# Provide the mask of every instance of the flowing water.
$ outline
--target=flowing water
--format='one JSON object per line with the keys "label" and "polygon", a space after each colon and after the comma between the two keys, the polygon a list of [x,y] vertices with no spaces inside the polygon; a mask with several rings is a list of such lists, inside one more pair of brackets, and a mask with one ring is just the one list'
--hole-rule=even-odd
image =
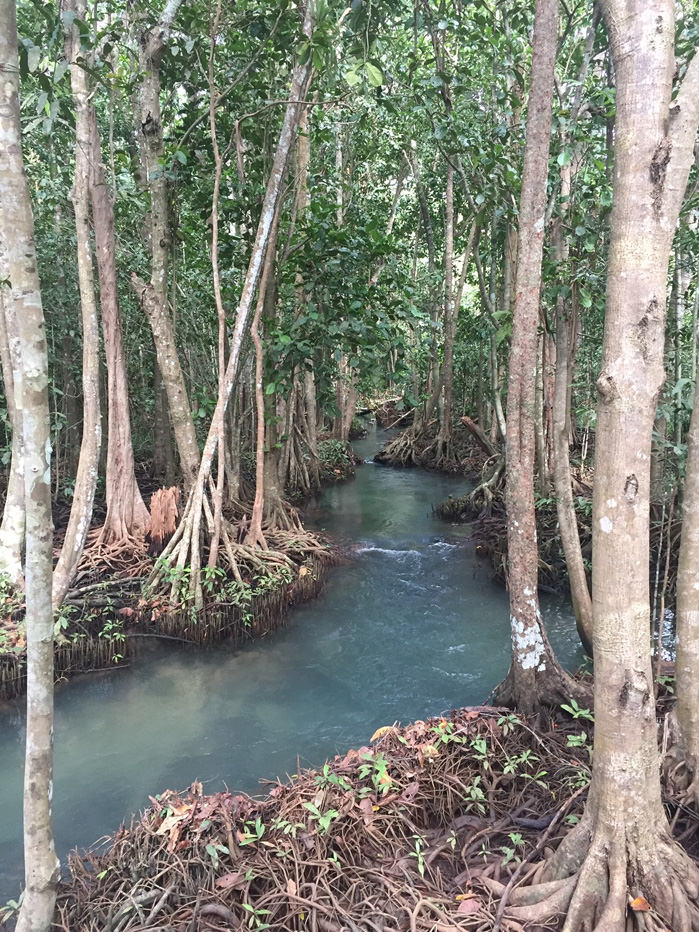
{"label": "flowing water", "polygon": [[[463,479],[379,466],[369,461],[358,469],[356,479],[326,490],[306,511],[307,523],[336,535],[357,551],[351,563],[332,569],[319,599],[291,611],[287,628],[237,649],[224,644],[210,650],[172,648],[159,642],[125,668],[102,675],[80,677],[56,693],[54,824],[58,854],[62,857],[75,845],[86,846],[117,827],[131,812],[148,805],[148,795],[201,780],[208,792],[228,788],[259,792],[258,780],[294,773],[299,765],[319,765],[326,757],[366,743],[377,726],[434,715],[457,706],[481,703],[506,672],[510,655],[507,593],[490,579],[489,567],[476,557],[466,528],[447,525],[432,515],[431,506],[450,494],[459,495],[469,487]],[[18,702],[0,710],[0,905],[18,892],[21,880],[21,790],[25,717]],[[547,601],[543,607],[552,643],[563,662],[571,666],[580,657],[574,624],[566,607]],[[360,456],[371,457],[385,439],[375,434],[353,445]]]}

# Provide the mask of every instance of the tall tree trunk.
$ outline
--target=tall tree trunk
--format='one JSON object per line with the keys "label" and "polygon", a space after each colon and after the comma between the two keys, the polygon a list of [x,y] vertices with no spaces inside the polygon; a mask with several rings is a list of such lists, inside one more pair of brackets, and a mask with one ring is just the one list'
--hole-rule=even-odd
{"label": "tall tree trunk", "polygon": [[444,352],[442,380],[444,394],[442,407],[440,411],[440,425],[437,442],[436,466],[449,467],[453,460],[452,439],[453,399],[453,360],[456,325],[456,314],[453,281],[454,247],[454,202],[453,165],[448,160],[446,170],[444,265],[445,270],[444,303]]}
{"label": "tall tree trunk", "polygon": [[[554,387],[552,428],[554,453],[553,464],[553,481],[561,540],[566,562],[572,603],[579,637],[589,655],[592,651],[592,602],[583,560],[573,495],[569,445],[569,425],[570,417],[569,388],[575,342],[575,334],[569,319],[569,306],[564,296],[559,291],[555,307],[556,345],[556,363]],[[558,213],[554,218],[552,232],[552,249],[554,260],[562,273],[566,269],[569,252],[564,227],[564,220],[567,215],[571,188],[571,170],[569,164],[560,167],[560,201]]]}
{"label": "tall tree trunk", "polygon": [[[66,60],[71,62],[71,85],[76,117],[75,174],[72,195],[76,228],[77,262],[83,338],[82,363],[83,426],[75,486],[70,515],[60,555],[53,576],[53,607],[57,610],[63,602],[78,566],[92,519],[94,498],[97,483],[102,431],[101,427],[99,362],[100,358],[99,329],[91,248],[89,206],[90,194],[90,146],[89,93],[87,71],[79,64],[80,42],[78,26],[71,24],[66,33]],[[68,6],[80,20],[85,17],[85,3],[79,0]]]}
{"label": "tall tree trunk", "polygon": [[18,932],[49,932],[53,916],[60,867],[54,848],[51,813],[53,752],[53,615],[51,603],[52,537],[50,441],[47,346],[35,247],[33,216],[21,149],[18,43],[14,0],[0,0],[0,211],[0,264],[6,268],[10,289],[3,288],[3,300],[13,303],[22,366],[21,399],[15,398],[16,411],[22,411],[26,531],[25,589],[27,653],[27,705],[24,792],[24,844],[26,887],[17,925]]}
{"label": "tall tree trunk", "polygon": [[89,154],[91,171],[90,190],[102,316],[102,322],[107,370],[108,435],[106,473],[106,495],[107,511],[100,538],[104,545],[144,536],[149,526],[150,520],[135,477],[135,466],[132,441],[128,383],[121,317],[117,286],[116,251],[113,204],[105,176],[95,105],[91,101],[88,105],[89,135]]}
{"label": "tall tree trunk", "polygon": [[[16,309],[10,293],[0,284],[0,351],[4,386],[12,432],[11,460],[6,494],[0,531],[0,573],[4,573],[19,590],[24,587],[23,554],[25,535],[24,486],[24,466],[22,420],[21,402],[22,394],[22,371]],[[0,282],[9,279],[9,270],[4,256],[0,255]]]}
{"label": "tall tree trunk", "polygon": [[545,877],[577,872],[565,929],[625,929],[628,898],[643,896],[670,929],[690,929],[696,922],[697,910],[688,903],[699,891],[699,871],[682,849],[672,841],[662,804],[658,762],[656,717],[649,642],[649,501],[651,441],[655,408],[664,377],[663,342],[670,249],[687,180],[699,118],[699,60],[695,57],[670,110],[674,68],[674,0],[602,0],[602,9],[610,37],[616,76],[616,149],[602,370],[596,384],[599,394],[593,510],[593,577],[595,725],[592,783],[585,814],[549,864]]}
{"label": "tall tree trunk", "polygon": [[576,693],[574,682],[558,665],[546,637],[538,601],[538,555],[534,499],[535,432],[534,428],[539,308],[549,146],[557,38],[558,0],[536,0],[532,55],[532,64],[519,217],[519,238],[507,403],[506,469],[506,500],[508,527],[508,572],[512,643],[512,660],[508,677],[498,690],[499,699],[514,703],[525,712],[535,712],[544,704],[558,704]]}
{"label": "tall tree trunk", "polygon": [[675,710],[680,734],[680,749],[688,774],[688,798],[695,808],[699,808],[699,674],[699,555],[699,380],[695,382],[694,403],[688,437],[688,454],[682,504],[682,527],[677,582],[676,629],[677,635],[676,658],[676,678],[677,702]]}
{"label": "tall tree trunk", "polygon": [[[178,531],[162,555],[180,567],[188,563],[191,568],[189,588],[189,595],[196,610],[203,608],[203,592],[201,584],[201,563],[199,551],[199,541],[202,517],[209,505],[206,500],[208,483],[218,443],[218,421],[220,409],[225,414],[232,389],[237,377],[244,337],[247,330],[256,290],[259,283],[270,235],[279,205],[282,191],[282,182],[300,114],[312,75],[310,62],[296,64],[293,70],[289,97],[263,202],[254,243],[237,310],[227,366],[221,385],[211,425],[204,447],[196,483],[192,489]],[[313,27],[314,3],[308,0],[304,12],[303,33],[310,39]],[[163,570],[157,569],[152,582],[161,578]]]}
{"label": "tall tree trunk", "polygon": [[168,42],[171,28],[183,0],[168,0],[158,24],[141,36],[139,62],[142,77],[139,91],[140,129],[138,140],[151,199],[150,222],[150,241],[152,258],[151,277],[148,285],[134,273],[132,277],[132,284],[148,317],[153,334],[158,363],[166,392],[186,492],[192,487],[198,472],[200,456],[186,385],[177,351],[174,329],[168,306],[168,262],[171,239],[168,182],[162,167],[164,152],[162,120],[160,105],[160,64]]}

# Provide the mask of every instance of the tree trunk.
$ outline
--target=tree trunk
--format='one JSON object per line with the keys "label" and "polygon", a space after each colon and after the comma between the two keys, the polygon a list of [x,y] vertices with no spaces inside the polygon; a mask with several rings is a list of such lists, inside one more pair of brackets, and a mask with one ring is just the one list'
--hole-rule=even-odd
{"label": "tree trunk", "polygon": [[144,536],[149,524],[149,515],[136,482],[129,405],[128,380],[117,286],[116,249],[113,205],[105,177],[95,105],[89,102],[88,109],[90,147],[89,152],[91,170],[90,189],[107,371],[108,440],[107,445],[106,481],[107,512],[100,539],[104,545]]}
{"label": "tree trunk", "polygon": [[[10,292],[0,285],[0,342],[4,388],[12,430],[12,443],[10,467],[2,520],[0,527],[0,572],[6,575],[15,587],[20,589],[24,587],[23,554],[25,535],[23,435],[21,402],[22,396],[22,370],[16,311]],[[9,279],[9,270],[4,256],[0,255],[0,282]]]}
{"label": "tree trunk", "polygon": [[508,527],[508,572],[512,643],[512,661],[508,677],[498,690],[499,701],[513,702],[525,712],[534,713],[544,704],[558,704],[576,693],[575,683],[559,666],[546,638],[538,602],[538,557],[534,500],[535,420],[538,327],[549,146],[557,38],[558,0],[536,0],[530,89],[519,217],[519,239],[507,404],[506,470],[506,499]]}
{"label": "tree trunk", "polygon": [[649,643],[649,498],[651,441],[655,408],[664,377],[663,346],[669,254],[691,163],[699,116],[699,60],[695,57],[670,111],[674,68],[674,0],[603,0],[601,6],[610,36],[616,75],[616,150],[602,369],[596,385],[599,393],[593,509],[593,577],[595,721],[593,775],[586,813],[548,866],[546,876],[577,871],[565,928],[573,932],[583,929],[624,930],[629,897],[644,896],[667,927],[684,931],[696,924],[697,910],[689,905],[699,889],[699,872],[684,851],[672,841],[662,804],[658,764],[656,716]]}
{"label": "tree trunk", "polygon": [[17,925],[18,932],[49,932],[53,916],[60,867],[54,848],[51,813],[53,750],[53,618],[51,602],[52,537],[50,441],[47,346],[34,239],[34,227],[29,192],[22,159],[19,98],[19,62],[14,0],[0,0],[0,157],[0,265],[6,267],[9,289],[4,288],[3,300],[13,305],[21,357],[22,378],[20,399],[15,396],[16,410],[22,412],[26,531],[25,589],[27,653],[27,705],[24,792],[24,844],[26,887]]}
{"label": "tree trunk", "polygon": [[167,396],[157,360],[154,358],[153,371],[153,393],[154,397],[153,420],[153,458],[152,475],[166,487],[170,487],[176,483],[176,472],[175,455],[171,440],[170,417]]}
{"label": "tree trunk", "polygon": [[163,132],[160,105],[160,63],[166,47],[172,25],[182,0],[168,0],[158,25],[141,36],[139,60],[142,77],[139,94],[140,125],[139,144],[151,200],[150,221],[150,239],[152,262],[150,283],[146,285],[136,274],[132,274],[132,284],[148,317],[153,334],[158,363],[165,388],[186,492],[192,487],[198,472],[200,456],[187,390],[177,351],[174,331],[167,300],[169,251],[171,240],[168,183],[162,168],[164,153]]}
{"label": "tree trunk", "polygon": [[[578,633],[585,650],[592,655],[592,603],[581,548],[573,495],[569,447],[569,423],[570,417],[569,388],[575,339],[575,334],[569,320],[569,304],[559,291],[555,305],[556,347],[556,362],[553,401],[552,425],[554,456],[553,461],[553,480],[561,540],[566,562],[572,602]],[[560,200],[558,213],[553,222],[552,237],[553,258],[562,274],[566,266],[569,251],[564,228],[564,220],[569,212],[571,185],[571,172],[569,164],[560,168]]]}
{"label": "tree trunk", "polygon": [[[207,486],[219,437],[217,426],[221,410],[225,414],[232,389],[237,377],[242,348],[257,287],[259,283],[271,231],[274,223],[282,192],[282,183],[301,108],[307,92],[312,72],[310,62],[305,62],[294,67],[288,101],[262,206],[255,239],[238,306],[226,370],[220,388],[212,421],[203,450],[196,482],[191,491],[180,526],[180,533],[174,536],[162,555],[179,566],[190,565],[189,597],[197,611],[203,608],[203,592],[201,584],[201,565],[199,551],[199,540],[202,516],[208,505],[205,501]],[[310,0],[305,7],[303,33],[310,39],[312,32],[314,3]],[[161,578],[162,570],[157,568],[152,583]]]}
{"label": "tree trunk", "polygon": [[[72,196],[76,228],[77,260],[83,339],[82,362],[83,428],[74,492],[70,515],[62,548],[53,576],[53,606],[56,611],[63,602],[78,566],[92,519],[94,498],[97,482],[102,430],[101,426],[99,361],[100,357],[98,312],[96,304],[89,217],[90,175],[89,153],[90,149],[89,93],[87,72],[78,64],[80,41],[78,27],[71,24],[66,33],[66,60],[71,62],[71,85],[76,117],[75,174]],[[80,0],[73,0],[71,9],[80,20],[85,17],[85,4]]]}
{"label": "tree trunk", "polygon": [[680,733],[680,749],[684,756],[689,778],[688,796],[695,808],[699,808],[699,674],[699,564],[699,380],[695,382],[694,403],[688,437],[688,455],[682,505],[683,516],[677,582],[676,629],[677,635],[676,658],[676,678],[677,700],[675,711]]}
{"label": "tree trunk", "polygon": [[456,314],[453,283],[454,245],[454,206],[453,165],[447,161],[446,174],[444,263],[445,273],[444,298],[444,353],[442,375],[442,382],[444,395],[442,407],[440,411],[440,425],[437,443],[436,465],[449,468],[453,460],[452,441],[453,395],[453,359],[456,324]]}

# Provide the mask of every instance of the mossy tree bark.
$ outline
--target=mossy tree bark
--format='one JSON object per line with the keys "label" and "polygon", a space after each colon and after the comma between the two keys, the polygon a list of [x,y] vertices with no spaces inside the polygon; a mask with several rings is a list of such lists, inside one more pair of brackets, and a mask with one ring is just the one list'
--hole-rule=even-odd
{"label": "mossy tree bark", "polygon": [[0,253],[10,286],[4,290],[3,302],[11,302],[15,311],[22,372],[21,401],[15,396],[15,408],[22,413],[26,539],[25,573],[27,657],[27,704],[24,797],[24,843],[26,888],[17,925],[18,932],[48,932],[53,918],[59,867],[54,847],[51,812],[53,753],[53,615],[51,602],[52,540],[50,436],[47,345],[36,256],[32,210],[22,157],[20,119],[18,43],[14,0],[0,0],[0,203]]}

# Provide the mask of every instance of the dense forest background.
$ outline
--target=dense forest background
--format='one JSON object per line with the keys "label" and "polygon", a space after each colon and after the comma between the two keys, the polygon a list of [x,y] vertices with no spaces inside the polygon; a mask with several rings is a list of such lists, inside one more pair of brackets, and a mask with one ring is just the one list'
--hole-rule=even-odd
{"label": "dense forest background", "polygon": [[[292,599],[310,598],[335,555],[331,541],[304,528],[299,507],[325,483],[346,478],[355,467],[349,439],[364,429],[358,413],[375,412],[384,426],[401,428],[376,457],[381,463],[463,473],[475,480],[472,492],[438,507],[444,519],[473,521],[474,534],[509,587],[513,664],[495,699],[541,723],[553,707],[577,719],[595,707],[594,764],[587,806],[525,897],[541,922],[568,909],[568,929],[624,929],[626,910],[656,913],[634,929],[699,929],[699,876],[690,852],[671,839],[658,772],[657,696],[676,673],[672,755],[681,806],[696,807],[699,794],[699,416],[694,412],[699,330],[697,126],[699,122],[698,16],[692,0],[538,0],[533,4],[456,0],[317,2],[23,2],[16,4],[0,0],[0,303],[2,515],[0,677],[3,698],[28,690],[27,850],[37,864],[18,927],[45,929],[53,912],[54,857],[50,841],[52,667],[119,663],[130,625],[148,624],[160,635],[209,642],[240,629],[264,632]],[[541,583],[569,588],[581,642],[594,657],[595,680],[562,670],[548,642],[536,595]],[[676,657],[660,649],[666,632],[678,634]]]}

